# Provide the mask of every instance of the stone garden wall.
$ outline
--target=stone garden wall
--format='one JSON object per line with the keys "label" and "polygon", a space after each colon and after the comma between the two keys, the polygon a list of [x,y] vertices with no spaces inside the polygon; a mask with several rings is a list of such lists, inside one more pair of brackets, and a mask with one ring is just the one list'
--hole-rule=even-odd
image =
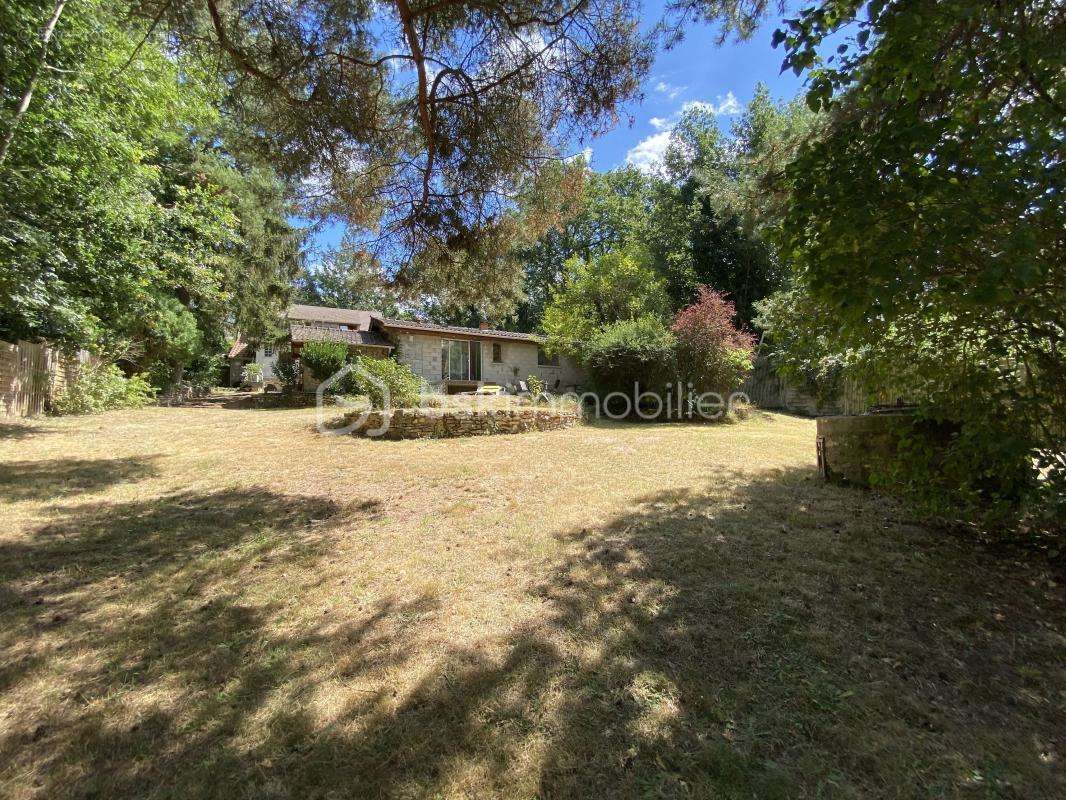
{"label": "stone garden wall", "polygon": [[[388,412],[372,411],[360,425],[351,432],[355,435],[376,436],[387,439],[439,438],[556,430],[572,427],[578,421],[576,412],[556,409],[538,408],[466,410],[462,409],[414,408],[410,409],[396,409]],[[346,423],[351,425],[360,415],[357,411],[345,416]],[[385,427],[384,433],[376,433]]]}

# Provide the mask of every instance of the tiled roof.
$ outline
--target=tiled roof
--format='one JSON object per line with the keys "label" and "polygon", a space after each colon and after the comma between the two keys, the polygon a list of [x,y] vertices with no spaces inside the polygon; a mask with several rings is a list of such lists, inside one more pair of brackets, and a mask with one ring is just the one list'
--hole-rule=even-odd
{"label": "tiled roof", "polygon": [[423,331],[445,334],[454,334],[478,338],[488,338],[530,342],[539,344],[543,342],[543,338],[533,334],[493,329],[487,329],[453,326],[448,326],[414,321],[379,318],[380,325],[388,329]]}
{"label": "tiled roof", "polygon": [[385,347],[393,347],[390,343],[376,332],[359,330],[344,330],[292,323],[291,328],[291,341],[297,343],[312,341],[337,341],[355,345]]}
{"label": "tiled roof", "polygon": [[369,330],[371,319],[377,315],[370,311],[353,309],[344,309],[295,304],[289,307],[285,314],[287,318],[296,322],[319,322],[350,325],[361,331]]}
{"label": "tiled roof", "polygon": [[248,343],[238,338],[233,344],[227,354],[227,358],[235,358],[242,354],[248,346]]}

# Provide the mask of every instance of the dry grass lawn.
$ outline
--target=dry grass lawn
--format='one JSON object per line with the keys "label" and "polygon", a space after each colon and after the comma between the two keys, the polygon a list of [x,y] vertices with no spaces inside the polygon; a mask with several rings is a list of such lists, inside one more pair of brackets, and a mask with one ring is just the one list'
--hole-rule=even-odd
{"label": "dry grass lawn", "polygon": [[317,435],[308,410],[231,410],[157,409],[0,425],[0,798],[648,798],[958,797],[1060,798],[1066,796],[1064,598],[1054,576],[1039,565],[1006,560],[913,522],[902,507],[868,493],[823,485],[813,472],[813,422],[769,414],[734,425],[608,425],[518,436],[415,442],[379,442]]}

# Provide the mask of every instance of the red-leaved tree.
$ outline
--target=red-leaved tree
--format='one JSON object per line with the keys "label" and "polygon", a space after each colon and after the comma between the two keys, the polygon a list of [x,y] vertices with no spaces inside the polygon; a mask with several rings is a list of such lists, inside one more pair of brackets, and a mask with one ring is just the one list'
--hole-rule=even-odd
{"label": "red-leaved tree", "polygon": [[677,340],[676,349],[679,379],[693,385],[693,393],[716,392],[725,397],[740,387],[753,362],[756,339],[752,333],[739,329],[735,323],[736,309],[725,293],[706,286],[699,286],[696,302],[682,309],[676,317],[671,329]]}

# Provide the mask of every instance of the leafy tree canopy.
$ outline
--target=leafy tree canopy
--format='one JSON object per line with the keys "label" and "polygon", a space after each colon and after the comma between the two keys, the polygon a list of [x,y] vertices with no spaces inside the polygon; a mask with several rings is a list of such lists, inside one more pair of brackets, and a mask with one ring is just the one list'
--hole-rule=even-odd
{"label": "leafy tree canopy", "polygon": [[543,319],[543,326],[552,348],[579,355],[581,347],[606,325],[649,315],[663,317],[670,308],[664,282],[655,272],[646,253],[634,248],[614,250],[586,261],[575,257],[567,262],[565,283],[553,293]]}
{"label": "leafy tree canopy", "polygon": [[345,241],[336,250],[326,253],[318,264],[306,266],[296,282],[295,302],[326,307],[373,310],[389,317],[400,316],[399,299],[365,252],[350,241]]}
{"label": "leafy tree canopy", "polygon": [[[1066,136],[1066,104],[1063,97],[1066,56],[1060,42],[1066,19],[1062,4],[1044,0],[1017,0],[1001,3],[827,0],[806,9],[774,36],[786,49],[786,65],[809,76],[808,104],[829,116],[824,135],[804,146],[787,169],[793,200],[784,217],[783,240],[796,267],[792,308],[779,301],[766,306],[765,321],[790,360],[811,363],[835,356],[861,367],[873,387],[896,386],[920,403],[921,414],[961,424],[958,448],[969,448],[958,463],[986,463],[985,473],[1021,474],[1031,487],[1066,496],[1065,428],[1066,366],[1062,346],[1066,313],[1066,207],[1062,202],[1063,141]],[[827,38],[849,24],[854,32],[829,60],[817,55]],[[1039,482],[1033,457],[1046,468]]]}
{"label": "leafy tree canopy", "polygon": [[[4,134],[7,148],[0,163],[0,213],[5,234],[0,239],[0,337],[47,340],[107,350],[133,372],[163,364],[153,375],[180,374],[183,364],[219,349],[234,328],[256,336],[272,328],[300,263],[302,236],[288,221],[290,192],[270,168],[236,155],[233,130],[217,112],[217,87],[197,65],[171,56],[157,37],[130,34],[105,5],[89,1],[65,6],[43,63],[34,35],[47,15],[39,3],[5,4]],[[20,115],[15,100],[31,84],[36,91]]]}
{"label": "leafy tree canopy", "polygon": [[511,217],[519,194],[545,190],[542,170],[575,138],[602,130],[613,121],[618,104],[634,96],[650,63],[651,39],[639,35],[632,0],[516,1],[503,4],[457,0],[336,3],[209,0],[139,0],[133,7],[138,15],[168,27],[181,51],[224,70],[229,91],[226,99],[249,144],[268,154],[283,174],[300,179],[309,213],[344,220],[393,279],[417,292],[444,295],[448,304],[469,305],[470,285],[492,285],[508,267],[501,259],[523,232]]}

